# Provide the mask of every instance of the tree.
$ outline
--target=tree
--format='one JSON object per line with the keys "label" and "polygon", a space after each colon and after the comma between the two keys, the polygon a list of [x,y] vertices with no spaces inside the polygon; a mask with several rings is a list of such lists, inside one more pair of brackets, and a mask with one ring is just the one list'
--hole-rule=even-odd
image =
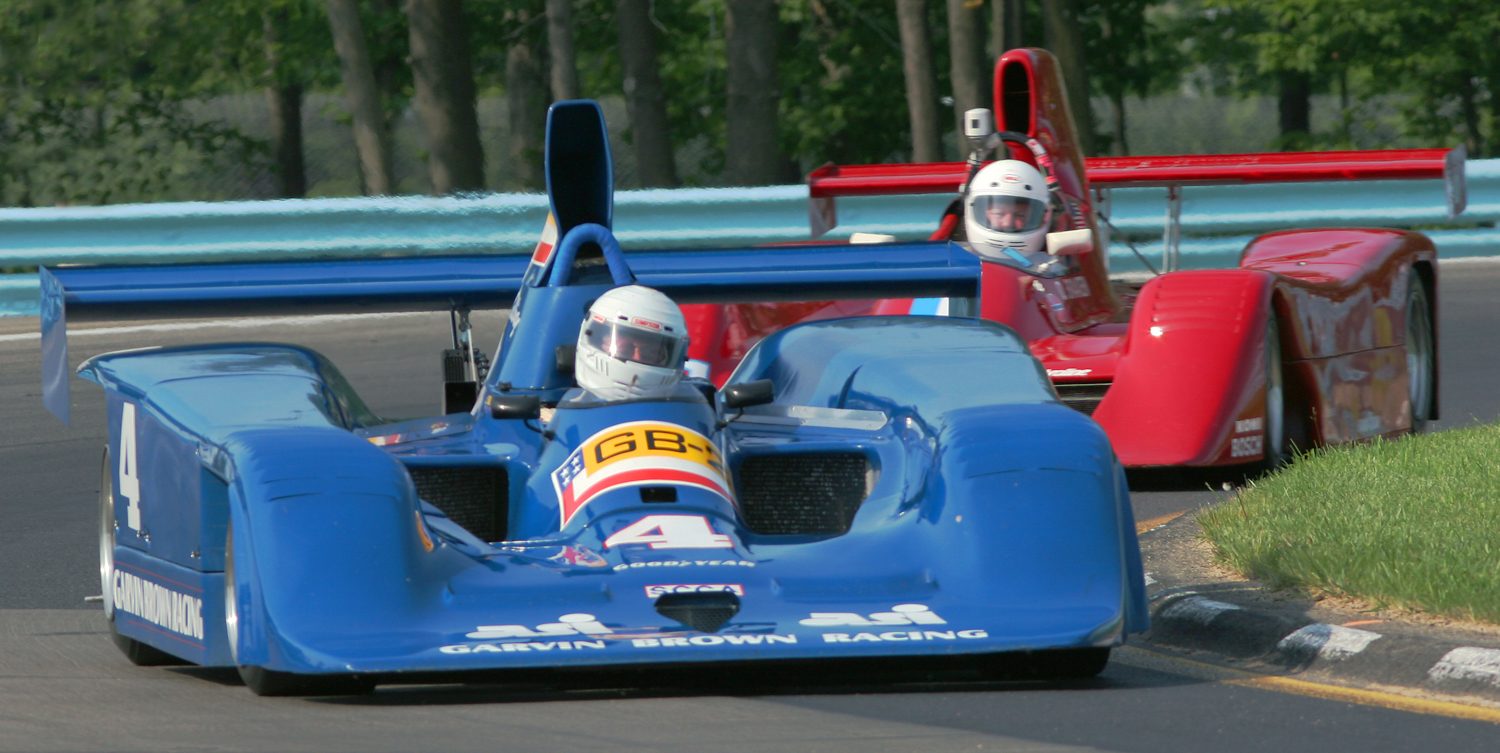
{"label": "tree", "polygon": [[928,33],[925,0],[896,0],[904,67],[906,99],[910,122],[912,151],[912,160],[916,162],[932,162],[940,160],[942,156],[934,70],[932,62],[931,42]]}
{"label": "tree", "polygon": [[[1493,42],[1500,34],[1500,11],[1492,3],[1464,0],[1442,4],[1398,2],[1394,0],[1274,0],[1262,3],[1234,0],[1228,6],[1239,17],[1260,24],[1246,38],[1254,71],[1282,82],[1283,97],[1293,103],[1301,102],[1300,90],[1315,93],[1337,86],[1342,103],[1381,101],[1379,116],[1396,111],[1400,128],[1408,136],[1425,143],[1461,140],[1475,157],[1495,152],[1495,128],[1500,119],[1497,91],[1500,86],[1500,51]],[[1342,116],[1332,133],[1282,134],[1284,146],[1352,145],[1352,124],[1378,118],[1356,116],[1344,103]],[[1301,123],[1294,108],[1287,114],[1292,128]]]}
{"label": "tree", "polygon": [[1184,64],[1173,42],[1147,14],[1148,8],[1159,0],[1094,0],[1081,9],[1080,21],[1090,51],[1090,80],[1098,94],[1102,94],[1110,104],[1108,148],[1112,153],[1122,155],[1130,153],[1126,130],[1127,122],[1126,99],[1129,94],[1144,97],[1165,90],[1175,83]]}
{"label": "tree", "polygon": [[983,23],[980,3],[973,0],[947,0],[947,21],[949,37],[951,79],[954,101],[958,143],[963,145],[963,112],[978,107],[992,107],[987,90],[989,67],[985,65]]}
{"label": "tree", "polygon": [[326,0],[329,26],[341,65],[344,95],[353,119],[352,127],[363,189],[365,195],[386,195],[394,193],[395,184],[392,166],[390,135],[376,77],[376,70],[371,61],[359,12],[357,0]]}
{"label": "tree", "polygon": [[1067,91],[1069,106],[1076,125],[1076,135],[1081,151],[1085,154],[1094,154],[1094,121],[1090,101],[1090,87],[1083,47],[1083,38],[1075,0],[1042,0],[1043,17],[1048,47],[1058,59]]}
{"label": "tree", "polygon": [[547,29],[547,43],[550,64],[549,68],[552,100],[577,99],[580,95],[580,91],[574,45],[572,17],[572,0],[547,0],[546,7]]}
{"label": "tree", "polygon": [[910,157],[909,119],[902,97],[904,83],[903,70],[894,62],[903,58],[894,2],[856,4],[827,0],[784,0],[779,5],[784,35],[778,75],[782,90],[781,135],[785,149],[796,158],[803,173],[828,161],[845,164],[904,160]]}
{"label": "tree", "polygon": [[679,183],[674,160],[671,130],[659,68],[657,30],[650,16],[650,0],[619,0],[616,5],[619,53],[623,75],[623,89],[630,120],[630,135],[636,158],[638,183],[645,187],[676,187]]}
{"label": "tree", "polygon": [[271,126],[272,150],[275,162],[278,184],[278,195],[284,198],[300,198],[306,195],[307,183],[303,154],[301,121],[303,88],[301,82],[284,60],[284,47],[288,34],[288,11],[284,8],[269,7],[263,11],[263,25],[267,64],[270,80],[265,89]]}
{"label": "tree", "polygon": [[778,126],[779,96],[777,77],[777,50],[778,16],[774,0],[728,0],[725,27],[727,75],[726,127],[727,132],[726,179],[733,185],[761,185],[796,179],[793,167],[781,151]]}
{"label": "tree", "polygon": [[265,170],[265,143],[226,123],[193,115],[192,105],[229,90],[252,90],[267,84],[262,12],[266,2],[187,3],[182,0],[97,0],[83,8],[63,0],[12,0],[0,16],[0,129],[0,202],[19,205],[89,203],[216,197],[223,193],[222,171],[227,168]]}
{"label": "tree", "polygon": [[409,42],[415,92],[415,108],[424,133],[433,190],[437,195],[484,189],[482,146],[479,139],[474,85],[467,35],[460,0],[408,0],[405,7],[409,26]]}
{"label": "tree", "polygon": [[1006,51],[1024,46],[1023,23],[1023,0],[991,0],[991,47],[992,57],[997,58]]}
{"label": "tree", "polygon": [[505,99],[508,113],[509,141],[507,151],[509,171],[502,183],[508,187],[521,190],[539,190],[545,187],[543,168],[547,96],[545,78],[541,68],[539,51],[541,40],[533,28],[533,20],[538,17],[535,9],[522,6],[509,8],[505,16],[510,33],[505,37],[509,45],[505,58]]}

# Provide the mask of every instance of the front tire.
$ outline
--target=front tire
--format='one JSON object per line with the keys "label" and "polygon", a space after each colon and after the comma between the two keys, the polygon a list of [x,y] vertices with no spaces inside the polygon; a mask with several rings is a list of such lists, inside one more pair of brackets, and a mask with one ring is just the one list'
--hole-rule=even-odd
{"label": "front tire", "polygon": [[1413,269],[1406,304],[1406,362],[1409,390],[1410,418],[1410,432],[1417,433],[1424,429],[1435,413],[1435,345],[1434,327],[1425,284]]}
{"label": "front tire", "polygon": [[166,666],[187,664],[185,660],[121,634],[116,627],[114,598],[116,525],[113,478],[109,451],[106,446],[102,462],[99,503],[99,569],[103,605],[111,640],[132,664],[139,666]]}
{"label": "front tire", "polygon": [[233,544],[233,523],[226,527],[224,589],[225,630],[230,653],[242,682],[257,696],[301,696],[362,695],[373,691],[375,683],[367,678],[357,675],[302,675],[271,670],[241,663],[239,657],[241,614]]}

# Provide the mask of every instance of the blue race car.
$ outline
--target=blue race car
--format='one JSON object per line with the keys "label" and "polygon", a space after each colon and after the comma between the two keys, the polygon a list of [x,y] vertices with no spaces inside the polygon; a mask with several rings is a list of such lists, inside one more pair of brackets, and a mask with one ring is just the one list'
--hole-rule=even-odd
{"label": "blue race car", "polygon": [[[495,362],[482,382],[451,379],[450,395],[464,410],[428,419],[390,423],[372,414],[327,360],[306,348],[276,344],[221,344],[105,354],[86,361],[78,373],[105,388],[109,426],[100,500],[100,572],[110,630],[131,661],[234,667],[256,694],[363,692],[379,683],[525,668],[606,667],[907,657],[1079,677],[1102,671],[1111,648],[1147,626],[1145,592],[1125,476],[1099,426],[1061,403],[1024,343],[1002,324],[935,317],[867,317],[806,323],[769,336],[752,350],[721,391],[692,378],[650,399],[599,400],[575,390],[572,348],[589,305],[609,290],[641,281],[688,300],[960,290],[965,270],[915,283],[908,271],[768,250],[760,256],[623,253],[609,230],[612,197],[603,119],[592,102],[566,102],[549,113],[547,170],[559,242],[517,268],[490,258],[44,271],[44,325],[49,404],[62,392],[66,317],[164,307],[177,315],[201,307],[452,306],[466,324],[467,306],[515,298]],[[456,327],[455,349],[476,376],[466,328]],[[964,384],[965,375],[983,374],[983,390]]]}

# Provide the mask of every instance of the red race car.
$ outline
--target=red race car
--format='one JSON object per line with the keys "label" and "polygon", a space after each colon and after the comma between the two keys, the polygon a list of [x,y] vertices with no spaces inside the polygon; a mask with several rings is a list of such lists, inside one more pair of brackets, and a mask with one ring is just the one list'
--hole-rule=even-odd
{"label": "red race car", "polygon": [[[996,62],[993,110],[967,112],[966,131],[976,148],[967,163],[826,166],[809,175],[814,234],[833,226],[835,196],[954,192],[961,188],[929,239],[959,245],[978,259],[977,296],[945,299],[943,314],[976,316],[1009,325],[1028,341],[1064,401],[1091,416],[1106,430],[1122,463],[1133,468],[1277,465],[1294,450],[1413,432],[1437,415],[1437,267],[1434,243],[1418,232],[1371,228],[1299,229],[1264,234],[1247,245],[1234,269],[1175,270],[1177,188],[1184,185],[1374,179],[1445,178],[1451,214],[1463,209],[1463,151],[1444,149],[1082,159],[1056,62],[1042,49],[1010,50]],[[720,383],[761,336],[798,321],[862,314],[912,313],[911,300],[686,305],[692,336],[691,358]],[[1144,281],[1111,280],[1090,188],[1168,186],[1167,270]],[[984,389],[986,374],[954,375],[954,389]],[[872,244],[861,248],[877,264],[883,249]],[[886,241],[854,235],[854,243]],[[891,244],[897,255],[911,244]]]}

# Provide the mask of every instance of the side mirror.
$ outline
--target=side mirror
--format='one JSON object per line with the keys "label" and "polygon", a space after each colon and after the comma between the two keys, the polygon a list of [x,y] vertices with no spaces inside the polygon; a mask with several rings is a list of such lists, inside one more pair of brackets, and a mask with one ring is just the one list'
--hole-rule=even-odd
{"label": "side mirror", "polygon": [[739,409],[751,406],[766,404],[772,402],[774,398],[774,383],[768,379],[761,379],[748,382],[726,385],[720,392],[723,404],[726,408]]}
{"label": "side mirror", "polygon": [[1055,257],[1080,255],[1092,251],[1094,247],[1094,235],[1092,230],[1088,228],[1074,230],[1048,233],[1046,237],[1048,254]]}
{"label": "side mirror", "polygon": [[488,400],[488,404],[491,416],[496,419],[507,420],[534,420],[539,418],[541,414],[541,401],[538,395],[491,395]]}

